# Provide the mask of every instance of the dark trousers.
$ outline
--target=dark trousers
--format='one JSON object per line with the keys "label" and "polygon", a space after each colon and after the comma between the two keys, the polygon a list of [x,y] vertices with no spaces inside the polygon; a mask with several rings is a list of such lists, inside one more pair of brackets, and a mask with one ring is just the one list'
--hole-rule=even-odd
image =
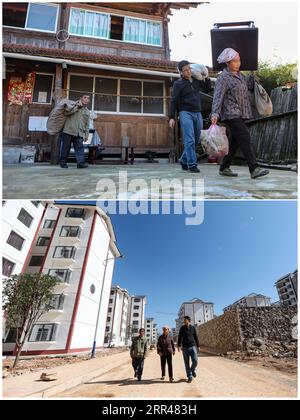
{"label": "dark trousers", "polygon": [[168,364],[168,368],[169,378],[173,378],[173,373],[172,358],[172,354],[168,354],[168,355],[159,356],[161,357],[161,365],[162,377],[164,377],[166,373],[166,363]]}
{"label": "dark trousers", "polygon": [[78,136],[74,136],[64,133],[62,133],[61,143],[60,156],[60,164],[66,164],[70,152],[71,146],[73,143],[77,164],[81,164],[85,163],[84,153],[83,138]]}
{"label": "dark trousers", "polygon": [[240,147],[248,165],[251,174],[255,168],[259,166],[257,163],[256,158],[251,140],[250,133],[248,128],[242,118],[237,118],[233,119],[224,121],[226,125],[230,132],[229,149],[229,153],[224,157],[219,170],[223,170],[229,168],[236,153],[239,147]]}
{"label": "dark trousers", "polygon": [[143,373],[144,363],[144,358],[133,358],[132,361],[132,365],[136,375],[139,378],[141,378]]}

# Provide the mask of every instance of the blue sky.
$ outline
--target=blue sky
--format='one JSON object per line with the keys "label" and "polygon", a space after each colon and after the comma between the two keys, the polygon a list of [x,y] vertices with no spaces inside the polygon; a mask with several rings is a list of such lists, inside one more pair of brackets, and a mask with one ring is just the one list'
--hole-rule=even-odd
{"label": "blue sky", "polygon": [[147,295],[148,300],[146,315],[154,317],[160,326],[167,323],[174,327],[174,319],[182,302],[196,297],[214,303],[216,314],[222,314],[222,308],[239,298],[252,292],[261,293],[271,297],[273,301],[279,300],[274,284],[279,277],[297,269],[297,202],[261,201],[234,201],[214,202],[205,202],[204,224],[197,226],[185,226],[185,215],[142,216],[116,215],[111,216],[117,238],[117,244],[125,258],[116,262],[113,283],[128,289],[130,293]]}
{"label": "blue sky", "polygon": [[[240,298],[253,292],[265,294],[277,302],[278,296],[274,283],[282,276],[297,269],[297,201],[245,201],[206,201],[204,205],[204,223],[197,226],[185,226],[186,215],[110,215],[114,227],[118,247],[125,258],[116,261],[113,279],[113,284],[125,288],[132,294],[142,294],[147,296],[146,316],[154,317],[160,327],[164,324],[175,326],[174,320],[182,302],[196,297],[214,303],[215,314],[220,315],[224,307]],[[93,204],[96,202],[84,202],[76,201],[78,203]]]}

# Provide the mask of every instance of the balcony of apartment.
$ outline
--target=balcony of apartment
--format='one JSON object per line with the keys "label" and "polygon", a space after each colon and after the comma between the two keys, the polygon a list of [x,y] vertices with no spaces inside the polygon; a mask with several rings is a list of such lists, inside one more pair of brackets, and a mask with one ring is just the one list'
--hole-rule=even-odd
{"label": "balcony of apartment", "polygon": [[56,286],[55,287],[55,292],[60,295],[64,291],[69,288],[70,284],[70,280],[72,275],[72,270],[66,269],[50,269],[47,274],[57,278],[58,282]]}
{"label": "balcony of apartment", "polygon": [[56,246],[53,255],[53,260],[55,260],[55,264],[59,269],[62,268],[66,267],[67,268],[76,261],[75,259],[77,248],[74,246]]}
{"label": "balcony of apartment", "polygon": [[51,299],[50,304],[50,308],[47,313],[43,316],[45,317],[49,320],[50,320],[54,318],[63,313],[64,305],[64,303],[66,295],[62,294],[55,294]]}
{"label": "balcony of apartment", "polygon": [[84,209],[78,208],[68,208],[65,214],[65,223],[71,226],[81,226],[85,221],[86,213]]}
{"label": "balcony of apartment", "polygon": [[60,232],[59,237],[57,240],[57,244],[63,246],[75,246],[79,244],[81,239],[81,234],[82,230],[80,226],[69,225],[69,226],[64,225],[63,227],[62,225]]}

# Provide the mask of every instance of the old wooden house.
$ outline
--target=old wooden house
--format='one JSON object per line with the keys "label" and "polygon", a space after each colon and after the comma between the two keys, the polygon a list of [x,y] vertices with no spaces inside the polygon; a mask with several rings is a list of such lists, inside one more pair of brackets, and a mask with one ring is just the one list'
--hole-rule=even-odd
{"label": "old wooden house", "polygon": [[177,63],[170,60],[170,49],[168,33],[168,21],[173,9],[197,7],[198,3],[70,3],[3,3],[4,100],[3,113],[3,137],[6,144],[39,144],[45,149],[50,148],[51,140],[45,129],[46,118],[54,104],[62,98],[78,99],[82,93],[89,93],[91,97],[90,109],[98,113],[95,126],[105,146],[120,146],[125,137],[134,146],[146,149],[157,148],[162,152],[169,152],[173,144],[168,127],[168,110],[171,81],[177,77]]}

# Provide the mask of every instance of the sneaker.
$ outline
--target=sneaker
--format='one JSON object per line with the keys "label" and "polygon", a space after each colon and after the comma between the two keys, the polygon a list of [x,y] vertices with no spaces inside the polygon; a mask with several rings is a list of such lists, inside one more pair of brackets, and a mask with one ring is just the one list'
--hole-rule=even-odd
{"label": "sneaker", "polygon": [[171,384],[172,383],[174,382],[174,378],[170,378],[169,380]]}
{"label": "sneaker", "polygon": [[192,378],[188,378],[187,383],[191,383],[192,382]]}
{"label": "sneaker", "polygon": [[263,169],[259,167],[257,167],[251,174],[251,178],[254,179],[265,176],[269,174],[269,170]]}
{"label": "sneaker", "polygon": [[68,166],[65,162],[65,164],[60,164],[60,167],[65,169],[69,167]]}
{"label": "sneaker", "polygon": [[88,168],[88,165],[85,163],[81,163],[83,164],[77,164],[77,168],[79,169],[84,168]]}
{"label": "sneaker", "polygon": [[223,170],[219,170],[219,175],[231,177],[237,177],[238,175],[238,174],[233,172],[230,168],[226,168]]}
{"label": "sneaker", "polygon": [[165,380],[165,376],[162,376],[161,379],[163,382]]}
{"label": "sneaker", "polygon": [[200,173],[200,171],[198,167],[196,166],[194,166],[190,168],[189,167],[189,171],[193,173]]}
{"label": "sneaker", "polygon": [[185,164],[181,163],[181,167],[183,171],[188,171],[188,169],[189,169],[187,164]]}
{"label": "sneaker", "polygon": [[141,381],[141,377],[140,376],[136,379],[139,381]]}
{"label": "sneaker", "polygon": [[195,379],[196,377],[197,376],[195,371],[194,372],[193,370],[192,375]]}

